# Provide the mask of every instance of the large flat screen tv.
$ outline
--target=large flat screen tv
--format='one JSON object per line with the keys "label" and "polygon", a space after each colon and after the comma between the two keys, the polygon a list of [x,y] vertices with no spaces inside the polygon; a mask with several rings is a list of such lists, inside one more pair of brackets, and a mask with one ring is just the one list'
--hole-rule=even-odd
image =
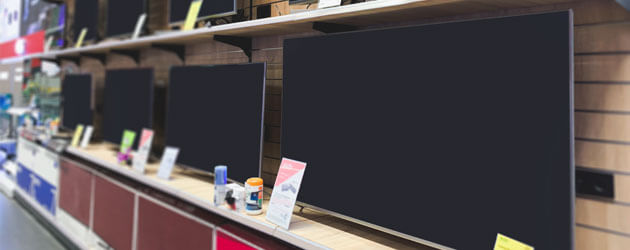
{"label": "large flat screen tv", "polygon": [[87,32],[84,38],[86,40],[93,40],[97,39],[98,32],[99,4],[99,0],[80,0],[74,2],[74,16],[73,20],[72,29],[73,41],[77,41],[82,29],[87,27]]}
{"label": "large flat screen tv", "polygon": [[93,118],[92,117],[92,78],[90,74],[70,74],[65,76],[62,85],[62,127],[69,129],[74,129],[78,124],[87,125],[92,125]]}
{"label": "large flat screen tv", "polygon": [[[198,20],[203,20],[203,19],[220,17],[235,14],[236,12],[236,0],[204,0],[198,15]],[[175,24],[179,24],[184,22],[187,16],[189,10],[190,4],[193,0],[169,0],[169,22],[174,25]]]}
{"label": "large flat screen tv", "polygon": [[572,12],[560,12],[354,32],[285,40],[281,147],[283,156],[308,163],[299,195],[300,202],[418,241],[438,246],[460,249],[492,249],[498,232],[540,249],[573,249],[574,174],[573,149]]}
{"label": "large flat screen tv", "polygon": [[[117,70],[107,70],[106,75],[104,94],[103,127],[103,132],[104,140],[112,143],[119,144],[124,130],[131,130],[136,132],[137,138],[139,137],[143,128],[152,129],[153,95],[154,86],[153,83],[154,76],[153,69],[119,69]],[[136,139],[133,147],[137,149],[138,139]]]}
{"label": "large flat screen tv", "polygon": [[181,148],[177,163],[211,173],[216,165],[228,165],[228,178],[237,182],[244,183],[248,177],[258,177],[260,173],[264,103],[265,74],[266,68],[265,63],[254,63],[252,64],[209,66],[191,66],[175,67],[171,69],[168,95],[166,133],[166,145]]}
{"label": "large flat screen tv", "polygon": [[146,0],[107,0],[107,8],[106,37],[114,37],[128,35],[132,35],[139,17],[141,14],[146,13]]}

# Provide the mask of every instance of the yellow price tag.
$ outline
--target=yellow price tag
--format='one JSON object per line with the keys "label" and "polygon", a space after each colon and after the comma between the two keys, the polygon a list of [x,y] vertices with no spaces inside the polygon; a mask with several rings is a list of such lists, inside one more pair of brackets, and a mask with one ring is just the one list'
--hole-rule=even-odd
{"label": "yellow price tag", "polygon": [[499,233],[498,232],[494,248],[494,250],[534,250],[534,248],[530,246],[518,241],[508,237]]}
{"label": "yellow price tag", "polygon": [[76,147],[77,147],[80,139],[83,132],[84,126],[80,124],[76,127],[74,134],[71,144],[71,146]]}
{"label": "yellow price tag", "polygon": [[199,12],[203,2],[203,0],[195,0],[191,2],[187,17],[184,25],[182,29],[183,30],[192,30],[198,17]]}
{"label": "yellow price tag", "polygon": [[79,36],[75,45],[75,48],[79,48],[83,45],[82,44],[87,32],[87,28],[83,28],[81,31]]}

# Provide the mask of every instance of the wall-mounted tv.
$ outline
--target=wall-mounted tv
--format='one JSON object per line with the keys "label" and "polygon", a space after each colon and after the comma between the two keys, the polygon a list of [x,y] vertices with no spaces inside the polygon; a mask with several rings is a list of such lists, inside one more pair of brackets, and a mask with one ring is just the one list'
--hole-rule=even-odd
{"label": "wall-mounted tv", "polygon": [[92,125],[93,116],[92,109],[92,76],[89,74],[69,74],[64,77],[62,84],[62,127],[69,129],[74,129],[78,124],[87,125]]}
{"label": "wall-mounted tv", "polygon": [[[236,14],[236,0],[213,0],[211,1],[205,0],[202,5],[198,16],[198,20],[202,20],[210,18],[214,18],[219,17]],[[187,16],[189,10],[190,4],[193,0],[169,0],[169,21],[172,25],[179,24],[184,22]]]}
{"label": "wall-mounted tv", "polygon": [[[124,130],[133,130],[139,136],[143,128],[152,128],[153,96],[154,87],[153,83],[154,76],[153,69],[148,68],[146,69],[126,69],[108,70],[106,74],[104,94],[103,127],[103,132],[104,140],[112,143],[119,144]],[[137,149],[138,140],[136,140],[133,147]]]}
{"label": "wall-mounted tv", "polygon": [[131,35],[134,30],[139,17],[142,13],[147,13],[146,0],[107,0],[107,8],[106,37],[114,37],[118,36]]}
{"label": "wall-mounted tv", "polygon": [[98,36],[99,0],[78,0],[80,1],[75,1],[75,5],[73,23],[72,25],[73,41],[77,41],[82,29],[87,27],[87,32],[84,40],[96,40]]}
{"label": "wall-mounted tv", "polygon": [[170,75],[170,81],[168,91],[168,101],[166,129],[166,145],[180,148],[178,163],[193,168],[212,173],[215,165],[228,165],[228,178],[237,182],[244,183],[248,177],[258,177],[260,173],[264,103],[265,76],[266,68],[265,63],[254,63],[252,64],[205,66],[192,66],[172,67]]}
{"label": "wall-mounted tv", "polygon": [[499,232],[539,249],[572,249],[574,221],[573,102],[572,11],[353,32],[285,40],[282,115],[282,156],[308,163],[298,199],[301,203],[360,221],[370,226],[435,246],[459,249],[491,249]]}

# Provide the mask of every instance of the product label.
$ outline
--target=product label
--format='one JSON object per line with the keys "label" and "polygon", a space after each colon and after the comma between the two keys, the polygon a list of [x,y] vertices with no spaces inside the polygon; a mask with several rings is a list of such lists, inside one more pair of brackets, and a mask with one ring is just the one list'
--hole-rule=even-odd
{"label": "product label", "polygon": [[498,232],[494,248],[494,250],[534,250],[534,248],[530,246],[518,241],[508,237],[499,233]]}
{"label": "product label", "polygon": [[269,221],[287,230],[288,230],[296,201],[301,183],[306,167],[306,163],[284,158],[283,157],[269,204],[267,209],[266,218]]}
{"label": "product label", "polygon": [[76,147],[77,147],[80,139],[83,132],[84,126],[80,124],[76,127],[73,137],[73,138],[71,142],[71,146]]}

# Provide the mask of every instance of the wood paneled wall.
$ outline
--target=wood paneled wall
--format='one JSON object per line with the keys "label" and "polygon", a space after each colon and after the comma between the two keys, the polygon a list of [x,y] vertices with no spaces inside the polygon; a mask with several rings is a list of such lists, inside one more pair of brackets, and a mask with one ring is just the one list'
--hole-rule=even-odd
{"label": "wood paneled wall", "polygon": [[[505,10],[498,12],[418,21],[418,23],[479,17],[508,15],[573,8],[575,16],[575,99],[576,165],[580,167],[615,172],[615,198],[611,201],[598,200],[580,197],[576,198],[576,245],[578,250],[597,249],[627,249],[630,245],[630,57],[630,13],[612,0],[594,0],[565,4],[540,6],[525,9]],[[82,58],[81,72],[93,72],[95,81],[96,110],[95,123],[101,124],[102,96],[105,69],[133,67],[154,67],[157,81],[156,86],[160,88],[168,88],[168,69],[174,65],[227,64],[248,62],[248,58],[239,48],[210,40],[187,45],[185,63],[171,53],[152,49],[141,50],[141,61],[139,65],[127,57],[110,55],[105,66],[92,59]],[[321,33],[313,32],[291,36],[279,36],[257,37],[253,39],[253,62],[267,62],[267,76],[262,175],[266,183],[273,183],[280,163],[280,134],[282,82],[282,42],[288,37],[316,35]],[[156,109],[154,127],[158,136],[155,142],[160,149],[163,145],[164,110]],[[277,1],[255,0],[255,5],[275,3]],[[156,105],[166,100],[158,99]],[[97,134],[101,131],[97,125]]]}

